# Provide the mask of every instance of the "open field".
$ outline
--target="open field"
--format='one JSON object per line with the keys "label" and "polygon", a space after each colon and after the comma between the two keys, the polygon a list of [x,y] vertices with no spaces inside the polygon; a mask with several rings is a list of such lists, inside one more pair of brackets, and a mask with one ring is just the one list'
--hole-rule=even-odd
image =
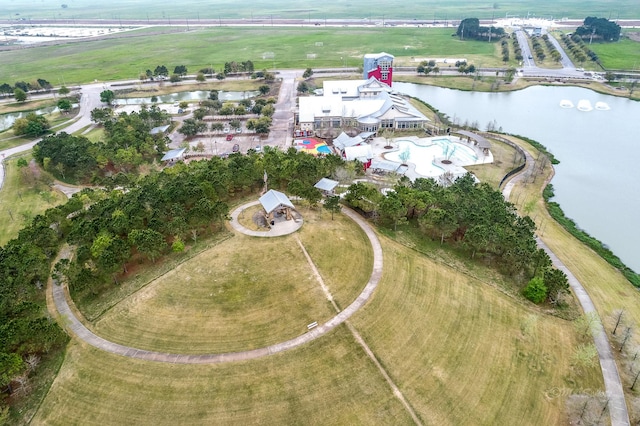
{"label": "open field", "polygon": [[[171,70],[178,65],[185,65],[191,73],[211,65],[216,70],[221,70],[225,62],[252,60],[256,69],[323,67],[361,67],[364,53],[385,51],[396,56],[396,64],[419,65],[410,58],[428,55],[439,57],[483,57],[482,66],[500,65],[501,61],[494,54],[495,50],[492,44],[473,41],[460,41],[450,36],[455,29],[395,28],[286,28],[255,27],[236,28],[223,27],[201,29],[179,34],[165,34],[124,39],[88,41],[55,46],[0,52],[0,75],[8,82],[62,76],[68,85],[99,80],[137,79],[142,72],[163,64]],[[273,58],[262,59],[265,52],[275,53]],[[306,59],[309,53],[317,54],[316,59]],[[322,46],[316,46],[316,42],[322,42]]]}
{"label": "open field", "polygon": [[[546,315],[531,305],[383,237],[381,241],[385,255],[385,273],[372,301],[353,317],[352,321],[424,424],[562,424],[566,422],[564,404],[566,394],[601,390],[600,368],[572,368],[571,362],[577,341],[571,322]],[[261,423],[268,417],[269,423],[342,424],[410,424],[410,419],[380,374],[342,325],[331,333],[301,348],[254,361],[217,365],[175,365],[132,360],[104,353],[77,343],[72,343],[61,371],[34,420],[38,424],[84,424],[98,422],[107,425],[127,421],[163,424],[182,423]],[[300,236],[330,287],[331,274],[314,253],[336,253],[334,243],[318,235],[312,242],[304,233]],[[152,302],[134,298],[130,300],[141,309]],[[192,285],[183,275],[175,275],[181,286]],[[188,340],[194,331],[182,330]]]}
{"label": "open field", "polygon": [[[66,201],[66,196],[41,182],[37,182],[27,166],[24,171],[17,167],[17,157],[13,157],[5,161],[5,180],[0,195],[0,237],[0,245],[4,245],[10,240],[17,237],[19,231],[35,216],[42,213],[47,209]],[[25,184],[22,177],[23,171],[29,178],[29,183]],[[24,158],[29,161],[30,155],[26,154]]]}
{"label": "open field", "polygon": [[139,424],[169,425],[184,424],[350,424],[411,424],[411,420],[375,368],[343,325],[325,337],[293,351],[253,361],[216,365],[177,365],[128,359],[74,343],[70,347],[62,369],[32,424],[71,425],[99,424],[104,425]]}
{"label": "open field", "polygon": [[44,19],[71,20],[87,18],[92,19],[142,19],[161,19],[184,23],[187,18],[193,26],[201,19],[238,19],[278,18],[297,19],[314,22],[321,22],[326,18],[358,18],[370,20],[414,19],[432,22],[435,18],[439,21],[472,17],[485,18],[511,16],[525,16],[529,13],[537,17],[569,17],[582,20],[587,16],[638,18],[637,2],[630,0],[616,1],[615,6],[608,2],[563,0],[551,2],[544,2],[529,0],[479,3],[471,0],[457,0],[430,2],[418,0],[409,7],[402,0],[392,0],[379,4],[358,0],[322,4],[308,0],[294,2],[258,0],[251,2],[250,6],[240,8],[235,0],[221,0],[216,2],[215,8],[206,7],[210,4],[200,0],[188,0],[178,3],[161,0],[155,2],[118,0],[98,4],[89,0],[76,0],[63,9],[58,3],[41,2],[35,6],[30,0],[18,0],[0,4],[0,15],[4,19],[11,17],[16,20],[22,16],[34,19]]}
{"label": "open field", "polygon": [[[237,235],[179,265],[176,269],[163,275],[109,310],[93,324],[94,331],[108,339],[138,348],[175,353],[211,353],[255,349],[295,337],[306,331],[306,325],[314,321],[325,322],[335,314],[325,297],[293,235],[281,238],[259,238]],[[371,272],[371,250],[367,239],[357,225],[342,216],[331,222],[327,213],[323,220],[314,212],[307,212],[302,238],[330,290],[335,293],[338,303],[345,307],[353,301],[365,285]],[[349,258],[350,262],[345,265],[344,258]]]}
{"label": "open field", "polygon": [[636,41],[625,38],[621,38],[620,42],[607,44],[601,43],[593,43],[590,47],[598,56],[603,65],[608,69],[626,69],[630,70],[634,69],[637,71],[640,66],[640,41]]}

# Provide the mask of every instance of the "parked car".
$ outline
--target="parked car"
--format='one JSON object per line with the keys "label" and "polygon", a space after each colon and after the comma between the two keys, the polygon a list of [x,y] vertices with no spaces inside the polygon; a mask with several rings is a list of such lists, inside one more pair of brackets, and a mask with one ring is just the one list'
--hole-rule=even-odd
{"label": "parked car", "polygon": [[258,145],[253,149],[257,152],[261,152],[262,148],[261,145]]}
{"label": "parked car", "polygon": [[236,131],[236,133],[242,133],[242,129],[241,128],[237,128]]}
{"label": "parked car", "polygon": [[233,139],[234,135],[232,134],[228,134],[227,133],[226,138],[227,141],[231,141]]}
{"label": "parked car", "polygon": [[232,150],[232,152],[239,152],[240,149],[239,144],[234,144]]}

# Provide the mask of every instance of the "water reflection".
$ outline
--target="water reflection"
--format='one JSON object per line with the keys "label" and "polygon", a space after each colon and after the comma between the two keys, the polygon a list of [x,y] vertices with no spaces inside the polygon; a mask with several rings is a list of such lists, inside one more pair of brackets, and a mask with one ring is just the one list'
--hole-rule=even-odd
{"label": "water reflection", "polygon": [[[458,124],[477,123],[480,129],[485,129],[488,123],[497,123],[496,127],[506,132],[531,138],[543,144],[562,162],[555,167],[556,173],[552,182],[555,189],[555,200],[561,205],[567,216],[575,220],[579,226],[607,245],[631,268],[640,272],[640,257],[635,243],[640,240],[640,221],[636,218],[640,207],[640,169],[637,165],[639,156],[637,136],[640,132],[640,103],[625,98],[602,94],[585,88],[536,86],[513,92],[493,93],[469,92],[408,83],[394,83],[394,89],[420,99],[436,108]],[[572,109],[569,104],[578,106]]]}
{"label": "water reflection", "polygon": [[[190,91],[188,92],[179,92],[170,94],[155,96],[157,99],[157,103],[172,103],[184,101],[196,101],[209,99],[210,91]],[[236,101],[253,98],[260,93],[257,91],[218,91],[218,99],[221,101]],[[118,105],[131,105],[152,104],[152,96],[148,97],[131,98],[121,99],[116,99],[115,102]]]}

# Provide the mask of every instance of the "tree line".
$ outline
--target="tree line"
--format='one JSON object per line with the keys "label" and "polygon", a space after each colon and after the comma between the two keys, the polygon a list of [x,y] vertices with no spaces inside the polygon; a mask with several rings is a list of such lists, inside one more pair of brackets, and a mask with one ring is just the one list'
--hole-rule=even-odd
{"label": "tree line", "polygon": [[83,136],[70,135],[64,132],[44,137],[34,148],[33,155],[38,164],[58,178],[66,181],[87,183],[91,182],[103,184],[103,178],[112,178],[120,173],[134,173],[140,165],[154,161],[166,151],[168,138],[163,134],[151,135],[151,128],[169,123],[169,115],[154,104],[149,107],[143,106],[139,112],[124,113],[114,116],[111,108],[97,109],[91,112],[92,120],[104,126],[105,134],[103,140],[95,143]]}
{"label": "tree line", "polygon": [[432,179],[417,179],[414,183],[405,178],[384,196],[372,185],[365,183],[356,183],[350,186],[343,200],[352,207],[395,227],[399,224],[406,223],[423,236],[446,243],[467,254],[471,258],[484,262],[513,277],[523,284],[525,296],[536,303],[546,301],[556,303],[560,295],[568,290],[568,283],[565,274],[553,268],[549,256],[541,249],[537,248],[534,236],[535,224],[528,216],[518,216],[514,206],[503,198],[502,194],[486,184],[477,184],[471,175],[467,174],[446,187],[439,185]]}
{"label": "tree line", "polygon": [[[266,171],[270,187],[286,190],[291,181],[298,193],[307,194],[320,178],[331,175],[344,163],[340,157],[333,155],[317,158],[291,148],[285,152],[266,146],[262,154],[232,154],[226,159],[216,157],[210,160],[177,165],[161,172],[154,172],[129,184],[126,191],[86,190],[74,195],[66,204],[50,209],[34,218],[16,237],[0,249],[0,390],[4,390],[22,376],[29,373],[29,360],[36,356],[62,348],[69,338],[49,316],[45,304],[45,286],[50,275],[57,280],[66,280],[72,293],[79,297],[99,297],[102,291],[108,291],[126,272],[131,263],[155,263],[162,257],[185,249],[186,243],[222,231],[222,222],[229,216],[228,205],[232,200],[260,190]],[[64,243],[70,244],[74,252],[71,260],[59,260],[51,271],[51,264]],[[57,140],[62,145],[78,142],[68,136]],[[74,152],[59,145],[65,156],[74,156]]]}
{"label": "tree line", "polygon": [[461,21],[455,34],[457,36],[462,40],[466,39],[470,39],[484,41],[497,40],[501,38],[506,34],[503,28],[491,26],[492,27],[481,26],[478,18],[466,18]]}
{"label": "tree line", "polygon": [[583,21],[583,25],[577,28],[574,34],[585,40],[593,41],[592,40],[608,42],[619,41],[621,31],[621,27],[616,23],[604,18],[592,17],[588,17]]}

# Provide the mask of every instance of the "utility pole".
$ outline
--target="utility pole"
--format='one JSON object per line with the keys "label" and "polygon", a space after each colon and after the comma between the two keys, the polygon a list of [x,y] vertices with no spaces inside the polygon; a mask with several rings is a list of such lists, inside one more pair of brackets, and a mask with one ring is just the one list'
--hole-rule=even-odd
{"label": "utility pole", "polygon": [[494,14],[493,12],[492,14],[492,19],[491,24],[489,28],[489,43],[491,42],[492,32],[493,28]]}

